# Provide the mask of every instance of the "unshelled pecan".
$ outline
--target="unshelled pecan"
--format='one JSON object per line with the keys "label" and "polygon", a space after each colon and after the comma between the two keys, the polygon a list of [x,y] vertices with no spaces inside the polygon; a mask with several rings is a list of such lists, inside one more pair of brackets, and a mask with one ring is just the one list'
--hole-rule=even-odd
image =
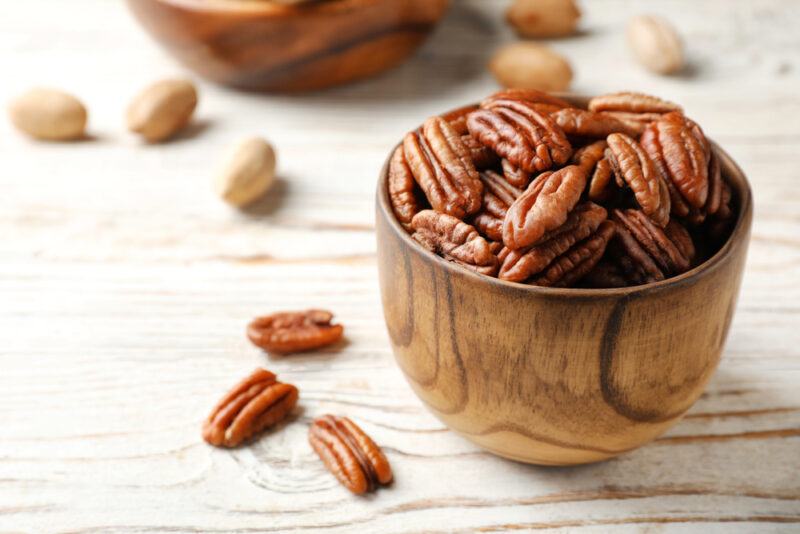
{"label": "unshelled pecan", "polygon": [[531,248],[501,251],[499,255],[502,262],[498,277],[508,281],[522,282],[542,271],[557,258],[569,250],[572,246],[593,234],[607,217],[607,213],[605,209],[591,202],[585,202],[575,207],[563,225],[547,234],[546,239]]}
{"label": "unshelled pecan", "polygon": [[454,217],[431,210],[423,210],[416,215],[412,222],[413,233],[412,237],[424,247],[448,260],[459,264],[467,268],[483,274],[494,275],[497,270],[497,258],[492,252],[488,243],[478,232],[474,227]]}
{"label": "unshelled pecan", "polygon": [[275,374],[263,369],[256,369],[223,397],[214,408],[203,424],[202,433],[204,440],[212,445],[220,447],[235,447],[257,435],[267,428],[281,421],[292,411],[298,400],[298,389],[292,385],[277,382]]}
{"label": "unshelled pecan", "polygon": [[421,130],[410,132],[406,137],[403,144],[407,161],[415,179],[425,194],[432,207],[439,212],[461,217],[473,214],[481,207],[482,186],[477,171],[470,154],[460,135],[441,117],[432,117],[426,121]]}
{"label": "unshelled pecan", "polygon": [[514,100],[527,102],[534,105],[541,112],[548,112],[556,111],[563,108],[573,108],[572,104],[560,98],[554,96],[548,93],[532,89],[509,88],[497,92],[487,98],[481,103],[481,107],[487,108],[491,108],[495,102],[503,100]]}
{"label": "unshelled pecan", "polygon": [[550,114],[555,123],[568,135],[592,138],[604,138],[613,133],[623,133],[629,135],[637,135],[635,130],[631,128],[625,123],[608,114],[589,111],[576,108],[564,108]]}
{"label": "unshelled pecan", "polygon": [[501,165],[504,177],[513,186],[524,190],[529,185],[532,178],[531,173],[526,172],[517,167],[506,159],[501,160]]}
{"label": "unshelled pecan", "polygon": [[508,183],[504,177],[493,171],[489,170],[481,173],[481,179],[484,185],[483,205],[481,211],[473,218],[473,224],[480,233],[493,240],[502,240],[502,226],[508,207],[522,194],[521,190]]}
{"label": "unshelled pecan", "polygon": [[578,282],[596,266],[603,256],[607,246],[615,231],[615,225],[610,221],[604,221],[594,234],[573,246],[558,258],[537,278],[531,283],[535,285],[553,287],[568,287]]}
{"label": "unshelled pecan", "polygon": [[581,167],[571,165],[553,172],[547,172],[537,177],[507,211],[503,226],[503,241],[506,246],[513,250],[535,245],[549,232],[564,224],[570,211],[575,207],[586,185],[586,173]]}
{"label": "unshelled pecan", "polygon": [[681,107],[675,103],[653,96],[641,93],[633,92],[619,92],[599,96],[592,98],[588,104],[588,110],[597,112],[614,111],[634,113],[666,113],[674,111],[681,111]]}
{"label": "unshelled pecan", "polygon": [[679,112],[665,114],[660,120],[650,124],[641,136],[641,145],[666,178],[672,182],[689,205],[697,209],[702,209],[705,205],[708,195],[709,184],[708,173],[710,148],[702,131],[696,123],[687,119]]}
{"label": "unshelled pecan", "polygon": [[606,156],[615,174],[618,185],[627,184],[633,192],[634,196],[642,211],[660,226],[665,226],[669,220],[670,208],[670,198],[666,183],[647,154],[639,144],[632,138],[623,134],[612,134],[607,138],[608,148],[606,152]]}
{"label": "unshelled pecan", "polygon": [[309,442],[329,471],[349,490],[355,494],[360,495],[376,489],[378,485],[388,485],[392,480],[393,476],[390,464],[379,446],[353,422],[347,418],[330,415],[324,415],[313,422],[309,430]]}
{"label": "unshelled pecan", "polygon": [[270,352],[281,353],[291,353],[307,351],[323,347],[339,341],[343,334],[343,326],[338,324],[331,324],[333,316],[330,312],[322,310],[309,310],[298,312],[280,312],[257,318],[250,323],[247,328],[247,336],[253,344]]}
{"label": "unshelled pecan", "polygon": [[564,164],[569,158],[572,152],[572,148],[563,131],[557,124],[545,114],[538,112],[532,104],[523,101],[507,100],[498,100],[490,103],[488,108],[475,111],[468,116],[467,123],[471,135],[484,145],[490,147],[500,156],[526,172],[536,172],[545,170]]}
{"label": "unshelled pecan", "polygon": [[395,151],[390,161],[388,181],[389,198],[395,215],[400,223],[409,230],[411,221],[420,208],[415,192],[416,183],[406,160],[404,151],[401,145]]}
{"label": "unshelled pecan", "polygon": [[477,170],[479,171],[491,168],[495,166],[499,160],[496,154],[489,148],[482,145],[469,134],[462,135],[462,141],[469,151],[470,157]]}

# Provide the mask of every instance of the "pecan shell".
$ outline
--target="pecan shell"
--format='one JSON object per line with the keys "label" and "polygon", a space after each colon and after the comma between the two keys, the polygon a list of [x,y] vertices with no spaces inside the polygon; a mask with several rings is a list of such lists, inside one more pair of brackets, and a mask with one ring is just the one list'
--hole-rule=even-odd
{"label": "pecan shell", "polygon": [[236,447],[284,419],[292,410],[297,402],[299,394],[297,388],[292,385],[277,382],[276,375],[263,369],[256,369],[224,396],[214,408],[209,416],[203,423],[202,436],[209,444],[220,447]]}
{"label": "pecan shell", "polygon": [[355,494],[360,495],[376,489],[378,485],[388,485],[392,480],[393,476],[390,464],[379,446],[353,422],[347,418],[330,415],[325,415],[314,420],[309,430],[309,442],[328,470],[349,490]]}
{"label": "pecan shell", "polygon": [[608,147],[606,155],[617,179],[618,184],[626,183],[631,189],[637,202],[644,212],[660,226],[665,226],[669,220],[670,208],[670,198],[666,183],[658,172],[654,164],[639,144],[632,138],[623,134],[613,134],[607,137]]}
{"label": "pecan shell", "polygon": [[509,184],[505,178],[493,171],[486,171],[481,174],[481,179],[484,185],[483,208],[473,219],[473,224],[480,233],[489,238],[497,241],[502,240],[502,224],[508,209],[518,197],[522,194],[521,190]]}
{"label": "pecan shell", "polygon": [[614,235],[615,225],[610,221],[604,221],[594,234],[575,245],[559,257],[545,270],[543,274],[532,282],[533,285],[552,287],[568,287],[578,282],[596,266],[603,256],[609,242]]}
{"label": "pecan shell", "polygon": [[424,247],[448,260],[480,273],[492,276],[497,272],[497,260],[488,243],[478,232],[475,228],[451,216],[430,210],[423,210],[415,216],[412,222],[413,232],[412,237]]}
{"label": "pecan shell", "polygon": [[665,113],[683,110],[680,106],[672,102],[653,96],[636,92],[619,92],[597,96],[591,99],[588,104],[588,110],[597,112],[618,111],[632,113]]}
{"label": "pecan shell", "polygon": [[516,166],[527,172],[536,172],[546,170],[552,167],[564,164],[570,157],[572,148],[563,131],[552,119],[536,110],[532,104],[523,101],[499,100],[491,103],[489,109],[481,109],[470,114],[467,121],[470,134],[482,144],[491,148],[501,157],[506,159]]}
{"label": "pecan shell", "polygon": [[470,153],[459,134],[442,117],[432,117],[426,121],[422,128],[407,135],[403,144],[407,161],[415,179],[422,189],[431,205],[437,211],[462,218],[475,213],[481,206],[482,186]]}
{"label": "pecan shell", "polygon": [[574,108],[564,108],[549,115],[567,135],[592,138],[604,138],[613,133],[622,133],[633,136],[637,135],[636,131],[623,122],[610,115]]}
{"label": "pecan shell", "polygon": [[409,229],[410,223],[414,215],[421,209],[415,193],[416,183],[406,160],[404,151],[402,145],[395,150],[390,161],[388,183],[389,196],[391,205],[394,213],[398,220],[404,228]]}
{"label": "pecan shell", "polygon": [[708,170],[710,154],[709,146],[702,131],[694,122],[687,119],[678,112],[664,115],[660,120],[649,125],[641,136],[641,145],[666,178],[670,180],[691,207],[702,209],[707,201],[709,185]]}
{"label": "pecan shell", "polygon": [[247,326],[247,336],[253,344],[270,352],[287,354],[317,349],[334,343],[340,340],[343,334],[343,325],[331,324],[333,316],[330,312],[322,310],[309,310],[300,312],[280,312],[256,318]]}
{"label": "pecan shell", "polygon": [[605,209],[591,202],[586,202],[577,206],[570,214],[566,222],[560,227],[547,235],[547,239],[529,249],[509,250],[501,252],[502,262],[498,277],[507,281],[522,282],[542,271],[557,258],[569,250],[572,246],[593,234],[607,217],[607,213]]}
{"label": "pecan shell", "polygon": [[506,246],[513,250],[535,245],[549,232],[564,224],[570,211],[575,207],[586,185],[586,172],[581,168],[573,164],[553,172],[544,173],[536,178],[508,210],[503,225],[503,241]]}

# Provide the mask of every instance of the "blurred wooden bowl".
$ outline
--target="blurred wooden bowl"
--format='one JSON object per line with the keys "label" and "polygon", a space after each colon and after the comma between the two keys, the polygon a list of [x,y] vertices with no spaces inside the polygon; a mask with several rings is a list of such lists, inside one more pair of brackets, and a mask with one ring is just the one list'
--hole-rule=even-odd
{"label": "blurred wooden bowl", "polygon": [[231,86],[251,90],[294,92],[319,89],[345,83],[375,75],[402,62],[421,44],[445,14],[450,0],[320,0],[292,5],[285,5],[267,0],[127,0],[128,5],[144,28],[181,62],[203,77]]}
{"label": "blurred wooden bowl", "polygon": [[725,152],[714,146],[737,200],[738,219],[729,240],[714,256],[691,271],[661,282],[623,289],[563,289],[536,287],[485,277],[450,263],[419,246],[396,221],[387,195],[388,161],[379,178],[376,208],[379,274],[385,319],[396,360],[414,391],[430,410],[450,428],[493,453],[522,462],[553,465],[581,464],[607,459],[649,443],[676,423],[700,396],[718,364],[735,309],[744,268],[752,220],[751,192],[745,175]]}

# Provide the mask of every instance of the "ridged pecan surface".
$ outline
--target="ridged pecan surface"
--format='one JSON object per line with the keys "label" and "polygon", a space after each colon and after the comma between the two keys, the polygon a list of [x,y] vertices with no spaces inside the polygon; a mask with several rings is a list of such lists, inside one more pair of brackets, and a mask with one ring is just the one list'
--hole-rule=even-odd
{"label": "ridged pecan surface", "polygon": [[477,170],[481,171],[482,170],[489,169],[495,166],[499,160],[498,156],[489,148],[482,145],[469,134],[462,135],[462,141],[469,151],[470,157]]}
{"label": "ridged pecan surface", "polygon": [[212,445],[220,447],[236,447],[284,419],[292,410],[297,403],[298,391],[293,385],[277,382],[275,374],[263,369],[256,369],[224,396],[214,408],[203,424],[202,433],[204,440]]}
{"label": "ridged pecan surface", "polygon": [[485,274],[494,275],[497,269],[497,257],[492,253],[487,241],[478,232],[474,227],[454,217],[431,210],[423,210],[415,216],[412,222],[413,233],[412,237],[424,247],[448,260],[459,264],[471,270]]}
{"label": "ridged pecan surface", "polygon": [[489,108],[496,102],[502,100],[513,100],[522,101],[537,105],[537,110],[549,112],[564,108],[570,108],[574,107],[571,103],[545,92],[532,89],[527,89],[511,88],[499,91],[487,98],[481,103],[481,107]]}
{"label": "ridged pecan surface", "polygon": [[623,122],[610,115],[574,108],[565,108],[550,114],[553,119],[567,135],[591,138],[604,138],[613,133],[623,133],[629,135],[636,135],[636,131]]}
{"label": "ridged pecan surface", "polygon": [[409,230],[411,221],[420,208],[415,192],[415,181],[405,157],[403,147],[399,146],[395,151],[390,162],[388,181],[389,198],[395,215],[400,223]]}
{"label": "ridged pecan surface", "polygon": [[307,351],[323,347],[337,342],[343,336],[343,325],[331,324],[333,314],[323,310],[309,310],[298,312],[280,312],[257,318],[250,323],[247,328],[247,336],[253,344],[270,352],[286,354]]}
{"label": "ridged pecan surface", "polygon": [[381,448],[354,423],[347,418],[330,415],[324,415],[313,422],[309,431],[309,442],[329,471],[349,490],[355,494],[360,495],[374,490],[380,485],[390,484],[393,477],[391,467]]}
{"label": "ridged pecan surface", "polygon": [[501,160],[501,167],[506,181],[515,187],[523,190],[530,184],[532,177],[531,173],[526,172],[517,167],[506,159]]}
{"label": "ridged pecan surface", "polygon": [[636,92],[619,92],[599,96],[592,98],[587,105],[590,111],[602,112],[607,111],[618,111],[632,113],[666,113],[674,111],[681,111],[681,107],[675,103],[653,96]]}
{"label": "ridged pecan surface", "polygon": [[508,209],[518,197],[522,194],[521,190],[508,183],[505,177],[493,171],[489,170],[481,173],[481,179],[484,185],[483,208],[473,219],[473,224],[481,234],[493,240],[502,240],[502,225]]}
{"label": "ridged pecan surface", "polygon": [[615,225],[609,221],[604,221],[593,235],[574,245],[570,249],[560,256],[536,279],[531,283],[535,285],[553,287],[568,287],[578,282],[597,265],[603,256],[607,246],[615,231]]}

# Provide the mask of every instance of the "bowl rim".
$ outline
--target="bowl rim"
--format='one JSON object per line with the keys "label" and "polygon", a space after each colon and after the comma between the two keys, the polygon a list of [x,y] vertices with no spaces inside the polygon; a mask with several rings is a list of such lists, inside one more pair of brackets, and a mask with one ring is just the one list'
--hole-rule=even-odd
{"label": "bowl rim", "polygon": [[[746,238],[750,228],[752,216],[752,190],[746,175],[730,155],[719,146],[713,139],[709,138],[712,149],[719,158],[723,173],[728,179],[738,200],[737,221],[726,242],[714,255],[685,273],[657,282],[621,288],[560,288],[537,286],[503,280],[495,277],[489,277],[459,266],[419,246],[399,223],[389,202],[388,185],[388,174],[391,158],[400,143],[393,147],[380,172],[376,203],[381,213],[394,233],[398,234],[403,243],[426,259],[437,263],[454,274],[471,278],[480,283],[487,283],[505,290],[518,291],[528,294],[546,297],[556,296],[581,298],[600,297],[629,297],[692,284],[731,257],[735,247]],[[577,95],[556,93],[555,95],[575,102],[588,98]],[[454,111],[470,106],[462,106],[453,110]]]}

